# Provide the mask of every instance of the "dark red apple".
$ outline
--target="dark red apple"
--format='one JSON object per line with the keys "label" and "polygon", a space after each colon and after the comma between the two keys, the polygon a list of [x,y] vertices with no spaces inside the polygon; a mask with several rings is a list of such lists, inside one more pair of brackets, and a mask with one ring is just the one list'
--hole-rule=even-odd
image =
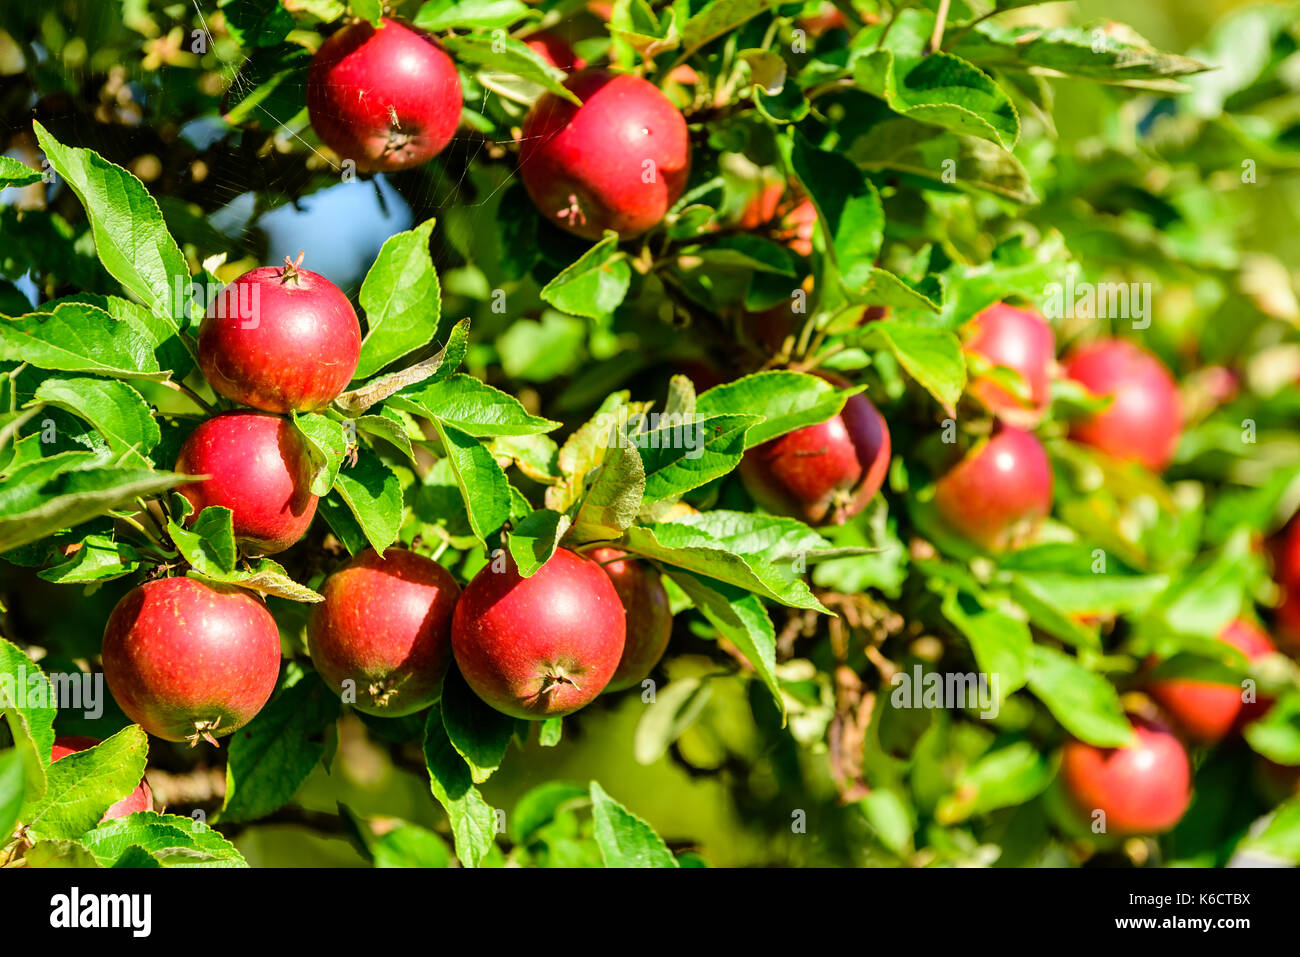
{"label": "dark red apple", "polygon": [[275,687],[280,665],[280,640],[277,625],[264,604],[250,592],[230,587],[211,585],[192,578],[178,577],[145,582],[124,596],[112,611],[104,633],[102,655],[105,679],[115,700],[126,714],[149,733],[169,741],[196,743],[201,738],[212,743],[246,725],[268,701]]}
{"label": "dark red apple", "polygon": [[606,692],[623,690],[640,684],[650,673],[666,651],[672,631],[672,614],[668,596],[657,571],[643,562],[626,557],[625,553],[613,548],[599,548],[590,553],[591,558],[600,564],[612,582],[626,613],[626,635],[624,649],[617,669],[606,688]]}
{"label": "dark red apple", "polygon": [[1159,723],[1133,716],[1134,742],[1121,748],[1100,748],[1072,738],[1063,748],[1059,776],[1066,795],[1084,820],[1090,822],[1095,811],[1104,812],[1104,833],[1119,836],[1162,833],[1173,827],[1185,813],[1191,798],[1191,770],[1187,753],[1175,735]]}
{"label": "dark red apple", "polygon": [[452,614],[461,590],[449,572],[437,562],[408,550],[388,549],[382,558],[372,550],[366,550],[327,579],[321,592],[326,600],[314,606],[308,628],[309,651],[318,673],[329,687],[340,694],[350,681],[355,695],[354,708],[380,717],[397,717],[420,711],[436,700],[451,659],[450,640]]}
{"label": "dark red apple", "polygon": [[1176,383],[1159,359],[1126,340],[1100,340],[1075,351],[1065,362],[1066,375],[1086,386],[1093,395],[1114,397],[1112,403],[1100,413],[1075,422],[1070,431],[1071,437],[1119,459],[1138,462],[1155,471],[1162,471],[1173,458],[1181,435],[1183,420],[1182,403]]}
{"label": "dark red apple", "polygon": [[[843,524],[860,512],[881,488],[889,467],[891,449],[888,425],[873,404],[861,393],[851,396],[839,414],[822,423],[799,429],[745,451],[738,471],[753,500],[768,512],[794,517],[814,525]],[[839,388],[847,387],[846,381],[822,372],[820,376]]]}
{"label": "dark red apple", "polygon": [[[1203,744],[1211,744],[1220,740],[1233,730],[1265,713],[1273,702],[1265,697],[1249,703],[1243,702],[1243,690],[1240,685],[1186,678],[1163,678],[1150,682],[1147,691],[1190,739]],[[1251,661],[1264,657],[1276,651],[1274,644],[1265,632],[1248,620],[1238,619],[1226,625],[1219,635],[1220,640],[1238,649]]]}
{"label": "dark red apple", "polygon": [[970,384],[968,391],[1003,421],[1022,428],[1032,428],[1041,420],[1050,401],[1051,372],[1055,357],[1055,337],[1049,324],[1038,314],[999,303],[989,307],[975,317],[969,324],[970,336],[966,344],[966,349],[996,367],[1007,367],[1019,376],[1027,393],[1027,398],[1021,398],[1000,384],[991,376],[982,376]]}
{"label": "dark red apple", "polygon": [[1053,479],[1050,463],[1041,442],[1031,433],[1003,425],[988,441],[978,446],[938,480],[934,500],[937,510],[956,532],[989,550],[1000,550],[1022,542],[1051,511]]}
{"label": "dark red apple", "polygon": [[362,339],[360,325],[348,298],[333,283],[316,273],[301,268],[300,262],[251,270],[227,285],[210,305],[199,331],[198,356],[202,372],[217,393],[242,404],[271,413],[322,409],[343,391],[356,371]]}
{"label": "dark red apple", "polygon": [[1281,593],[1281,601],[1276,614],[1279,638],[1283,646],[1289,651],[1300,650],[1300,521],[1293,520],[1288,526],[1272,543],[1274,563],[1274,577]]}
{"label": "dark red apple", "polygon": [[213,417],[200,424],[182,444],[175,471],[188,475],[207,475],[205,479],[178,488],[194,507],[191,522],[205,506],[219,506],[231,509],[235,536],[250,549],[267,555],[287,549],[304,535],[314,515],[318,498],[310,492],[311,460],[304,443],[289,421],[272,415],[250,412],[228,412]]}
{"label": "dark red apple", "polygon": [[573,48],[564,38],[551,31],[542,31],[529,35],[524,41],[525,45],[549,65],[566,72],[573,72],[585,68],[585,61],[575,55]]}
{"label": "dark red apple", "polygon": [[611,228],[623,239],[634,237],[657,225],[685,188],[690,166],[690,144],[685,119],[657,87],[640,77],[594,69],[575,74],[565,84],[583,102],[580,107],[549,92],[536,102],[524,122],[520,156],[520,175],[537,208],[556,225],[584,238],[595,239]]}
{"label": "dark red apple", "polygon": [[[136,812],[153,810],[153,798],[151,789],[146,780],[142,778],[137,787],[128,795],[110,806],[102,817],[101,822],[126,816]],[[76,735],[59,736],[53,744],[51,761],[57,761],[68,755],[90,749],[101,743],[100,739]]]}
{"label": "dark red apple", "polygon": [[569,714],[589,704],[606,688],[617,669],[624,650],[627,618],[612,581],[597,563],[565,549],[558,549],[547,563],[528,579],[520,576],[513,562],[501,553],[475,576],[458,601],[453,618],[452,644],[455,660],[470,687],[489,705],[506,714],[529,720]]}
{"label": "dark red apple", "polygon": [[306,100],[312,127],[323,142],[362,171],[391,172],[424,164],[447,146],[459,125],[463,103],[461,84],[454,62],[429,34],[402,21],[384,17],[379,28],[362,19],[327,38],[312,59],[307,78]]}

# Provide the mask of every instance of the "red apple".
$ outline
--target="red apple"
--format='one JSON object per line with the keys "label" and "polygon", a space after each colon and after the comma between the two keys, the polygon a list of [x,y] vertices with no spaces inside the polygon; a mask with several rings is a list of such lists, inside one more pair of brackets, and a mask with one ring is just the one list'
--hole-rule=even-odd
{"label": "red apple", "polygon": [[938,480],[934,500],[937,510],[955,531],[986,549],[996,551],[1012,546],[1025,539],[1051,511],[1053,479],[1050,463],[1041,442],[1031,433],[1003,425],[992,438],[977,447]]}
{"label": "red apple", "polygon": [[428,161],[447,146],[459,125],[463,103],[461,85],[455,65],[430,34],[401,21],[385,17],[378,28],[362,19],[328,37],[311,60],[307,79],[306,98],[311,125],[323,142],[362,171],[389,172],[410,168]]}
{"label": "red apple", "polygon": [[[822,423],[799,429],[745,451],[738,472],[752,499],[767,511],[800,519],[812,525],[843,524],[860,512],[881,488],[889,467],[891,449],[888,425],[874,405],[861,393],[851,396],[839,414]],[[843,380],[825,373],[820,376],[839,388],[848,386]]]}
{"label": "red apple", "polygon": [[420,711],[436,700],[451,659],[450,643],[451,619],[460,590],[450,573],[437,562],[409,551],[389,548],[382,557],[368,549],[327,579],[321,591],[326,601],[315,605],[308,626],[309,652],[319,674],[329,687],[340,693],[348,681],[355,692],[354,708],[380,717],[398,717]]}
{"label": "red apple", "polygon": [[241,404],[269,412],[311,411],[325,407],[346,388],[357,367],[362,339],[359,321],[347,297],[330,281],[287,260],[285,267],[265,267],[246,272],[224,288],[209,307],[199,331],[198,356],[203,374],[218,393]]}
{"label": "red apple", "polygon": [[1272,543],[1274,563],[1274,576],[1283,597],[1275,615],[1281,642],[1289,651],[1300,648],[1300,521],[1293,520],[1290,524]]}
{"label": "red apple", "polygon": [[[1188,737],[1202,744],[1215,743],[1240,726],[1262,715],[1272,704],[1271,700],[1262,698],[1250,703],[1244,702],[1242,685],[1185,678],[1161,678],[1150,683],[1147,690]],[[1220,640],[1238,649],[1251,661],[1267,656],[1277,650],[1268,635],[1248,620],[1238,619],[1226,625],[1219,635]]]}
{"label": "red apple", "polygon": [[212,585],[187,577],[155,579],[135,588],[120,600],[109,617],[103,639],[102,656],[105,679],[121,710],[149,733],[169,741],[210,740],[231,734],[249,722],[268,701],[276,684],[280,662],[279,630],[269,611],[252,593],[236,588]]}
{"label": "red apple", "polygon": [[678,109],[652,84],[642,78],[595,69],[574,74],[565,85],[583,102],[580,107],[550,92],[540,97],[524,122],[519,166],[524,185],[540,211],[558,226],[584,238],[597,239],[609,228],[625,240],[655,227],[684,190],[690,167],[690,144],[685,121]]}
{"label": "red apple", "polygon": [[672,631],[672,615],[668,596],[657,571],[643,562],[626,557],[625,553],[613,548],[600,548],[590,552],[591,558],[599,563],[614,585],[626,614],[626,636],[624,649],[617,670],[605,690],[618,691],[638,685],[647,677],[665,653]]}
{"label": "red apple", "polygon": [[1071,437],[1122,460],[1136,461],[1155,471],[1163,470],[1173,458],[1180,438],[1183,421],[1182,404],[1176,383],[1158,358],[1125,340],[1100,340],[1075,351],[1065,363],[1066,374],[1082,384],[1095,395],[1113,397],[1111,404],[1098,414],[1076,422],[1071,427]]}
{"label": "red apple", "polygon": [[455,660],[470,687],[490,706],[517,718],[540,719],[568,714],[587,705],[603,691],[617,670],[624,649],[627,618],[613,583],[599,564],[565,549],[560,549],[530,578],[521,577],[513,562],[501,552],[473,578],[458,601],[453,618],[452,644]]}
{"label": "red apple", "polygon": [[1055,338],[1051,328],[1039,314],[998,303],[984,310],[969,323],[971,334],[966,344],[966,349],[996,367],[1007,367],[1019,376],[1029,396],[1026,401],[999,384],[992,376],[977,378],[967,389],[992,412],[1008,423],[1024,428],[1033,428],[1042,418],[1050,401],[1052,366],[1055,360]]}
{"label": "red apple", "polygon": [[241,543],[262,554],[272,554],[288,548],[304,535],[315,513],[317,497],[310,492],[311,462],[307,449],[290,422],[278,417],[254,412],[228,412],[213,417],[200,424],[182,444],[175,471],[188,475],[207,475],[205,479],[180,486],[179,490],[194,507],[191,522],[205,506],[219,506],[231,509],[234,532]]}
{"label": "red apple", "polygon": [[[146,780],[142,778],[137,787],[128,795],[110,806],[102,817],[101,822],[123,817],[136,812],[153,810],[153,798],[151,789]],[[57,761],[68,755],[90,749],[101,743],[100,739],[76,735],[59,736],[53,744],[51,761]]]}
{"label": "red apple", "polygon": [[1191,796],[1191,771],[1187,753],[1176,737],[1164,725],[1135,717],[1131,719],[1135,737],[1132,743],[1120,748],[1100,748],[1072,738],[1063,748],[1060,775],[1065,792],[1081,816],[1090,823],[1096,811],[1104,812],[1105,833],[1115,835],[1155,834],[1169,830],[1180,820],[1189,805]]}
{"label": "red apple", "polygon": [[802,256],[811,256],[813,248],[812,240],[818,217],[815,206],[809,198],[803,198],[781,217],[776,237],[783,242],[793,251]]}

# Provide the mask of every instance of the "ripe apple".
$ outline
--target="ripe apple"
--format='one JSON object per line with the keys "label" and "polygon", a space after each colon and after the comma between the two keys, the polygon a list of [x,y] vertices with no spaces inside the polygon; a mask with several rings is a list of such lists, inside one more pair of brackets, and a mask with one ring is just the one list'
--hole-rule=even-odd
{"label": "ripe apple", "polygon": [[634,237],[657,225],[684,190],[690,167],[690,144],[685,120],[677,109],[654,85],[639,77],[596,69],[576,73],[565,84],[583,102],[580,107],[550,92],[538,99],[524,121],[519,170],[524,183],[537,208],[556,225],[584,238],[597,239],[610,228],[622,239]]}
{"label": "ripe apple", "polygon": [[344,390],[357,368],[362,338],[360,326],[350,301],[337,286],[318,274],[301,268],[300,262],[251,270],[227,285],[210,305],[199,331],[198,356],[203,374],[218,393],[241,404],[269,412],[311,411],[325,407]]}
{"label": "ripe apple", "polygon": [[606,688],[606,692],[623,690],[640,684],[650,673],[665,653],[672,631],[672,614],[668,596],[657,571],[643,562],[628,557],[621,551],[610,547],[592,550],[590,557],[600,564],[613,584],[626,614],[626,636],[624,649],[618,667]]}
{"label": "ripe apple", "polygon": [[1282,600],[1277,610],[1276,621],[1281,642],[1289,651],[1300,649],[1300,521],[1293,521],[1272,543],[1274,563],[1274,576],[1282,595]]}
{"label": "ripe apple", "polygon": [[457,603],[453,618],[452,643],[454,657],[468,684],[487,704],[515,718],[540,719],[568,714],[590,703],[605,689],[619,666],[625,644],[626,616],[616,588],[599,564],[566,549],[560,549],[530,578],[522,578],[513,562],[501,552],[473,578]]}
{"label": "ripe apple", "polygon": [[436,700],[451,659],[450,640],[452,614],[461,590],[449,572],[436,561],[403,549],[388,549],[382,558],[369,548],[327,579],[321,592],[326,600],[315,605],[308,625],[308,644],[313,663],[327,686],[340,693],[348,680],[355,691],[354,708],[379,717],[397,717],[420,711]]}
{"label": "ripe apple", "polygon": [[[137,787],[128,795],[110,806],[102,817],[101,822],[126,816],[139,811],[153,811],[153,800],[152,791],[146,779],[142,778]],[[100,739],[77,735],[58,736],[53,745],[51,761],[57,761],[68,755],[87,750],[101,743]]]}
{"label": "ripe apple", "polygon": [[1187,753],[1175,735],[1160,723],[1133,716],[1134,742],[1119,748],[1100,748],[1072,738],[1063,748],[1060,770],[1061,783],[1067,796],[1083,819],[1090,821],[1095,810],[1104,812],[1105,833],[1115,835],[1155,834],[1169,830],[1181,819],[1191,800],[1191,770]]}
{"label": "ripe apple", "polygon": [[[868,398],[859,393],[850,397],[840,413],[824,422],[799,429],[745,451],[738,470],[742,480],[754,501],[769,512],[794,517],[813,525],[843,524],[862,510],[881,488],[889,467],[891,450],[889,426]],[[817,373],[838,388],[847,388],[848,382],[826,373]]]}
{"label": "ripe apple", "polygon": [[261,554],[273,554],[289,547],[303,537],[314,515],[318,498],[310,492],[311,460],[304,443],[287,419],[255,412],[227,412],[213,417],[200,424],[183,443],[174,470],[187,475],[207,475],[205,479],[183,485],[178,489],[194,507],[190,522],[208,505],[231,508],[235,537]]}
{"label": "ripe apple", "polygon": [[577,57],[571,45],[563,38],[556,33],[549,31],[541,31],[530,35],[524,41],[525,45],[549,65],[566,72],[582,70],[585,66],[585,61]]}
{"label": "ripe apple", "polygon": [[[1203,744],[1215,743],[1240,726],[1263,715],[1272,704],[1271,700],[1262,698],[1250,703],[1243,702],[1243,690],[1240,685],[1187,678],[1162,678],[1151,682],[1147,690],[1189,738]],[[1239,619],[1229,623],[1219,634],[1219,640],[1238,648],[1251,662],[1277,650],[1268,635],[1249,620]]]}
{"label": "ripe apple", "polygon": [[118,602],[110,616],[104,633],[102,652],[104,675],[112,695],[125,713],[149,733],[169,741],[211,742],[246,725],[268,701],[276,684],[280,662],[280,640],[277,625],[266,607],[251,593],[238,588],[211,585],[192,578],[180,577],[151,580],[133,589]]}
{"label": "ripe apple", "polygon": [[1002,420],[1022,428],[1033,428],[1042,418],[1050,401],[1052,366],[1055,360],[1055,337],[1049,324],[1036,313],[998,303],[984,310],[968,323],[971,333],[965,348],[991,365],[1007,367],[1020,376],[1028,393],[1028,399],[1021,398],[1000,384],[991,376],[978,377],[967,390]]}
{"label": "ripe apple", "polygon": [[1100,340],[1075,351],[1065,362],[1066,375],[1082,384],[1095,395],[1113,397],[1111,404],[1098,414],[1076,422],[1071,426],[1071,437],[1122,460],[1136,461],[1155,471],[1162,471],[1173,458],[1181,434],[1183,419],[1182,404],[1176,383],[1159,359],[1126,340]]}
{"label": "ripe apple", "polygon": [[362,19],[328,37],[311,60],[307,78],[306,99],[311,125],[323,142],[362,171],[389,172],[415,167],[431,159],[447,146],[459,125],[463,103],[461,85],[454,62],[428,33],[401,21],[385,17],[378,28]]}
{"label": "ripe apple", "polygon": [[1021,542],[1051,510],[1053,479],[1050,463],[1041,442],[1031,433],[1003,425],[988,441],[978,446],[938,480],[934,500],[937,510],[954,530],[987,550],[998,551]]}

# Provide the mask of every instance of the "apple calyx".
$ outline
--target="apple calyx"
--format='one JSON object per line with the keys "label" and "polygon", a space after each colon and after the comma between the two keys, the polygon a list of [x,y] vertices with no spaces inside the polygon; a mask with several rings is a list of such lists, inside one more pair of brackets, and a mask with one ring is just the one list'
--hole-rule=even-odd
{"label": "apple calyx", "polygon": [[194,731],[186,738],[191,749],[197,747],[200,740],[206,741],[214,747],[221,747],[212,732],[217,730],[221,722],[221,716],[211,719],[203,719],[194,721]]}

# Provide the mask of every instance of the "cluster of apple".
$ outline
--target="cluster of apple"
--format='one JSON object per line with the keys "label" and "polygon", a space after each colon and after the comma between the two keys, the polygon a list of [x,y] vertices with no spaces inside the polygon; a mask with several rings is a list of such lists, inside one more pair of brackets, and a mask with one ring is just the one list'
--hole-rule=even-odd
{"label": "cluster of apple", "polygon": [[[542,718],[571,713],[607,690],[639,684],[663,655],[672,626],[667,596],[656,572],[608,548],[586,557],[561,549],[530,578],[522,578],[503,550],[462,591],[448,571],[432,559],[401,549],[388,549],[382,557],[369,549],[326,580],[308,627],[309,649],[318,671],[331,688],[369,714],[400,717],[434,702],[453,655],[470,686],[489,704],[515,717]],[[346,296],[327,279],[302,267],[300,262],[250,271],[228,285],[211,305],[199,330],[199,365],[217,394],[250,408],[213,414],[193,431],[180,448],[175,471],[198,478],[179,490],[192,507],[190,523],[209,505],[229,509],[236,539],[246,554],[267,555],[285,550],[304,536],[316,510],[310,453],[286,414],[322,409],[338,396],[356,371],[361,341],[360,324]],[[267,703],[279,675],[281,647],[277,625],[262,601],[250,591],[189,576],[149,580],[123,597],[107,621],[102,652],[106,681],[122,710],[148,732],[171,741],[213,740],[241,728]]]}
{"label": "cluster of apple", "polygon": [[[640,77],[587,68],[560,37],[542,31],[526,42],[547,64],[572,74],[564,85],[582,105],[548,91],[537,100],[523,123],[518,167],[526,189],[542,214],[562,228],[584,238],[597,239],[608,229],[627,240],[657,225],[684,190],[690,167],[690,145],[685,119],[657,87]],[[464,99],[455,63],[428,33],[397,19],[385,18],[378,27],[360,20],[328,37],[312,59],[307,82],[307,103],[312,127],[323,143],[364,172],[394,172],[427,163],[450,143],[460,120]]]}

